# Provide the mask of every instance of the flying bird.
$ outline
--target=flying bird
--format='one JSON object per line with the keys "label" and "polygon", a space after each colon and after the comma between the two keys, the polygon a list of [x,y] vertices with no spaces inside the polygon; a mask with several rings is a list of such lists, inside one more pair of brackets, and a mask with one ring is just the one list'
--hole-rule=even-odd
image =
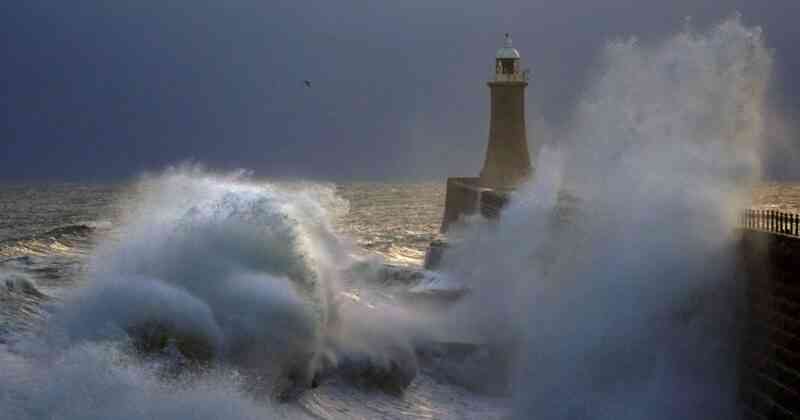
{"label": "flying bird", "polygon": [[311,87],[311,81],[309,80],[304,80],[304,84],[307,88],[310,87]]}

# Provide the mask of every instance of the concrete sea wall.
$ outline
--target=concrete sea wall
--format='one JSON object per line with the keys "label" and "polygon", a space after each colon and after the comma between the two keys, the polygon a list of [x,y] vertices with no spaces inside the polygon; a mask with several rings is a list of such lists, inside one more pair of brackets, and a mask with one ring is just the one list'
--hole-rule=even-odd
{"label": "concrete sea wall", "polygon": [[[479,177],[463,178],[448,178],[445,202],[445,208],[440,232],[445,233],[452,227],[462,222],[465,218],[479,213],[484,217],[491,220],[499,218],[502,209],[508,203],[510,191],[479,187]],[[434,240],[430,245],[425,257],[424,268],[429,269],[437,268],[448,245],[446,240]]]}
{"label": "concrete sea wall", "polygon": [[[750,419],[791,419],[800,418],[800,275],[800,238],[789,234],[749,229],[743,229],[739,246],[739,271],[747,282],[746,305],[742,354],[740,393],[746,417]],[[789,233],[782,226],[781,231]]]}
{"label": "concrete sea wall", "polygon": [[[738,390],[744,419],[800,419],[800,216],[770,211],[748,210],[743,214],[739,231],[738,255],[735,281],[745,289],[739,316],[740,345],[730,351],[737,351],[740,361]],[[448,180],[447,203],[442,231],[466,215],[479,213],[488,218],[497,218],[509,195],[494,190],[477,188],[476,178],[452,178]],[[446,241],[434,241],[426,258],[426,268],[435,270],[448,246]]]}

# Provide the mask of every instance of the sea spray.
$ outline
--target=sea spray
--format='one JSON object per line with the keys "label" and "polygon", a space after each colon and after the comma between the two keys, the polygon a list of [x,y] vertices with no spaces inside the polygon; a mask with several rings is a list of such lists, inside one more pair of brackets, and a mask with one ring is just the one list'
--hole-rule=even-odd
{"label": "sea spray", "polygon": [[336,272],[334,255],[338,245],[330,230],[328,212],[307,190],[291,191],[268,185],[260,186],[233,178],[216,177],[191,169],[174,171],[140,186],[140,206],[134,206],[123,226],[122,240],[112,244],[93,261],[93,284],[79,294],[60,319],[71,340],[120,338],[136,331],[158,341],[176,338],[179,347],[208,347],[194,350],[211,358],[230,362],[254,372],[269,384],[290,373],[305,386],[310,382],[329,310],[328,301]]}
{"label": "sea spray", "polygon": [[[307,183],[269,183],[253,181],[245,174],[216,175],[192,166],[184,166],[145,176],[130,189],[122,206],[126,210],[109,239],[97,246],[81,286],[48,306],[48,321],[24,334],[9,336],[9,342],[0,347],[0,363],[5,369],[0,381],[0,404],[9,408],[1,416],[18,419],[37,418],[52,412],[59,418],[176,418],[207,418],[304,417],[295,404],[275,406],[275,397],[287,399],[344,369],[361,381],[400,393],[418,373],[414,344],[427,328],[422,316],[371,294],[383,270],[381,258],[362,256],[349,239],[336,233],[332,223],[347,211],[347,203],[336,196],[333,187]],[[355,289],[364,302],[351,298]]]}
{"label": "sea spray", "polygon": [[734,317],[740,285],[734,284],[733,230],[737,212],[746,201],[752,182],[758,178],[762,122],[767,111],[764,98],[771,71],[771,61],[758,28],[746,28],[736,19],[727,20],[703,34],[684,32],[656,45],[642,45],[635,40],[611,42],[604,51],[595,78],[576,111],[567,135],[556,143],[564,163],[540,161],[537,170],[561,174],[535,180],[518,191],[498,224],[480,224],[464,234],[465,240],[447,256],[443,266],[470,286],[473,292],[454,313],[475,329],[495,348],[498,365],[510,371],[517,418],[578,419],[676,419],[736,418],[736,350]]}

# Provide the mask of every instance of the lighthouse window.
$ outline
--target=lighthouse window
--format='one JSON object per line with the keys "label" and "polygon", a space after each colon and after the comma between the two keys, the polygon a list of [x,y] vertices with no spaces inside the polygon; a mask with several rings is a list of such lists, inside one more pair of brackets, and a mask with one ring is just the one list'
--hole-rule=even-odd
{"label": "lighthouse window", "polygon": [[501,61],[502,69],[502,73],[505,74],[513,74],[514,72],[514,60],[512,59],[504,59],[502,60]]}

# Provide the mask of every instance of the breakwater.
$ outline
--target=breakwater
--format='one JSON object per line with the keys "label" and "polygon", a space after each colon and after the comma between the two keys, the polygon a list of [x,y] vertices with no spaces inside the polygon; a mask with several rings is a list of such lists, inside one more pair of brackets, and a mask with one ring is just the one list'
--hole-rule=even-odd
{"label": "breakwater", "polygon": [[[740,356],[739,393],[745,419],[800,419],[800,214],[766,210],[748,209],[741,214],[738,232],[736,281],[745,286],[739,319],[741,339],[737,350]],[[448,188],[448,200],[470,203],[468,214],[480,213],[486,217],[497,218],[507,198],[489,191],[475,191],[469,188]],[[437,241],[431,244],[426,263],[429,268],[435,268],[447,247],[447,242]],[[451,191],[461,189],[475,194],[450,194]],[[446,223],[456,221],[460,215],[451,215],[452,219],[445,218]]]}
{"label": "breakwater", "polygon": [[741,217],[741,239],[739,245],[739,269],[737,275],[742,275],[746,281],[746,302],[743,320],[742,363],[740,389],[741,398],[747,418],[760,419],[787,419],[800,418],[800,215],[769,210],[746,210]]}

